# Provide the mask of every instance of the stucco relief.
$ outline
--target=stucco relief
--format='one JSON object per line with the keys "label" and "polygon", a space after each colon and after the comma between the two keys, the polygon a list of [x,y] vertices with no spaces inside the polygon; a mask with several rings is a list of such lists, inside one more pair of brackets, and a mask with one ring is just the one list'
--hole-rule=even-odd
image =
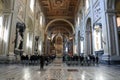
{"label": "stucco relief", "polygon": [[99,1],[94,8],[94,19],[95,21],[99,19],[101,15],[100,16],[101,12],[101,9]]}
{"label": "stucco relief", "polygon": [[54,7],[52,8],[66,8],[66,3],[65,5],[66,1],[67,0],[53,0],[52,6],[53,4]]}
{"label": "stucco relief", "polygon": [[17,7],[18,5],[18,9],[17,16],[20,20],[24,21],[25,8],[24,7],[19,1]]}
{"label": "stucco relief", "polygon": [[23,4],[26,4],[26,0],[21,0]]}

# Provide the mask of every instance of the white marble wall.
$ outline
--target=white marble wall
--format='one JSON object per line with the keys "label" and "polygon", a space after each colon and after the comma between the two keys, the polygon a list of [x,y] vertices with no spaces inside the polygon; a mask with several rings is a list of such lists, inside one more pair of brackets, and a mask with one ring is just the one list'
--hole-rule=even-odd
{"label": "white marble wall", "polygon": [[[93,24],[96,23],[101,23],[102,25],[102,38],[104,42],[102,42],[103,44],[104,55],[108,55],[109,53],[109,44],[108,43],[109,39],[108,41],[109,34],[106,32],[108,32],[107,27],[106,16],[105,12],[106,14],[105,9],[105,5],[106,7],[105,2],[107,1],[101,0],[92,0],[91,2],[90,0],[90,5],[87,11],[87,13],[84,6],[82,6],[82,17],[79,19],[81,19],[80,22],[79,29],[81,33],[81,36],[84,36],[84,46],[83,51],[85,54],[86,50],[85,51],[86,47],[86,36],[85,38],[86,31],[85,33],[86,29],[86,25],[88,24],[86,24],[89,17],[91,20],[92,34],[93,38],[92,36],[93,43],[92,46],[93,44],[93,53],[95,51],[94,40],[93,28]],[[79,26],[76,26],[76,30],[78,27]],[[81,13],[77,13],[80,15],[81,15]],[[77,41],[77,37],[76,35],[76,39]]]}
{"label": "white marble wall", "polygon": [[11,27],[11,22],[13,11],[12,13],[13,7],[13,0],[8,0],[10,1],[5,0],[4,1],[0,1],[0,6],[1,4],[0,9],[0,15],[2,18],[3,19],[4,17],[3,23],[1,22],[2,25],[0,31],[1,36],[0,45],[0,56],[2,55],[6,55],[5,56],[8,54],[9,44],[9,39],[10,35],[9,37],[10,33],[9,35]]}
{"label": "white marble wall", "polygon": [[[45,24],[44,24],[40,25],[39,20],[40,20],[39,17],[41,12],[42,12],[38,2],[40,0],[36,0],[36,4],[35,5],[36,9],[35,10],[40,14],[36,15],[38,14],[34,11],[34,12],[31,11],[30,6],[30,0],[4,0],[5,3],[3,4],[0,0],[0,4],[1,2],[2,4],[0,7],[0,16],[2,11],[3,14],[4,12],[8,14],[6,15],[10,15],[10,18],[8,22],[8,36],[6,40],[7,40],[7,43],[3,46],[5,47],[1,46],[3,47],[0,46],[0,49],[4,49],[3,48],[5,49],[2,51],[5,55],[10,54],[8,55],[13,55],[14,57],[14,43],[16,31],[16,24],[17,22],[21,22],[25,23],[26,27],[26,29],[24,33],[24,44],[23,42],[24,46],[23,44],[24,53],[26,54],[30,54],[28,53],[32,54],[34,50],[34,36],[40,36],[39,44],[41,44],[42,43],[44,39],[43,40],[44,36],[43,38],[44,33],[43,31]],[[30,39],[28,39],[32,41],[31,49],[28,49],[26,45],[27,41],[27,36],[28,32],[30,35]],[[43,20],[44,22],[42,23],[45,23],[44,16],[45,15],[41,15],[43,16]],[[35,29],[36,27],[36,31]]]}
{"label": "white marble wall", "polygon": [[[93,51],[95,51],[94,31],[93,28],[95,26],[92,26],[96,23],[101,23],[102,25],[102,42],[104,53],[103,58],[101,59],[106,60],[108,60],[108,55],[111,55],[111,60],[118,60],[120,59],[119,55],[118,42],[117,30],[116,25],[116,15],[114,13],[114,2],[113,0],[109,0],[109,3],[108,0],[94,0],[90,2],[90,8],[89,6],[87,13],[86,11],[84,6],[83,5],[82,11],[84,19],[81,19],[81,22],[80,27],[79,27],[81,32],[83,33],[85,34],[83,34],[85,38],[84,41],[84,49],[87,49],[86,48],[86,39],[85,35],[86,27],[87,24],[86,23],[88,18],[92,19],[91,20],[92,31],[93,35],[92,33],[93,39]],[[111,28],[113,32],[110,31],[110,27]],[[85,30],[81,29],[81,28],[82,26],[84,29]],[[86,50],[84,52],[85,54]]]}

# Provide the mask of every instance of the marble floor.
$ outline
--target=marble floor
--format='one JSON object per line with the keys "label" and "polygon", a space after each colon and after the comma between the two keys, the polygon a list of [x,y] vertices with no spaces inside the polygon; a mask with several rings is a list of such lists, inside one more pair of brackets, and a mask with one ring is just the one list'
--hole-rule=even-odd
{"label": "marble floor", "polygon": [[108,66],[104,65],[94,66],[67,66],[65,63],[64,65],[60,59],[56,59],[54,62],[49,65],[44,67],[44,70],[40,70],[39,64],[38,66],[31,66],[18,64],[10,65],[0,64],[0,80],[120,80],[120,68],[119,64],[118,66]]}

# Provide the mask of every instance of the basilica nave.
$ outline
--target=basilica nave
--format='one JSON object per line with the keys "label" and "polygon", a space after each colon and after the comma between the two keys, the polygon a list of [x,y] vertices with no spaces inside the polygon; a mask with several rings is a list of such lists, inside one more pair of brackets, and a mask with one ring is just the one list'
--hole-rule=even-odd
{"label": "basilica nave", "polygon": [[120,49],[120,0],[0,0],[0,80],[120,80]]}

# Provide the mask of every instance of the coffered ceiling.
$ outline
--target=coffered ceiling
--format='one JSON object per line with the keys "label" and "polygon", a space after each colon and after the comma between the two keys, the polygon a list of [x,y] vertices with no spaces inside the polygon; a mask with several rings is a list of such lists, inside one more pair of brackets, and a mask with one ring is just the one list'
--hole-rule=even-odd
{"label": "coffered ceiling", "polygon": [[69,20],[73,20],[76,12],[77,12],[77,9],[80,2],[79,1],[81,0],[39,0],[40,2],[41,7],[42,5],[43,11],[48,21],[49,20],[56,18],[64,18]]}

